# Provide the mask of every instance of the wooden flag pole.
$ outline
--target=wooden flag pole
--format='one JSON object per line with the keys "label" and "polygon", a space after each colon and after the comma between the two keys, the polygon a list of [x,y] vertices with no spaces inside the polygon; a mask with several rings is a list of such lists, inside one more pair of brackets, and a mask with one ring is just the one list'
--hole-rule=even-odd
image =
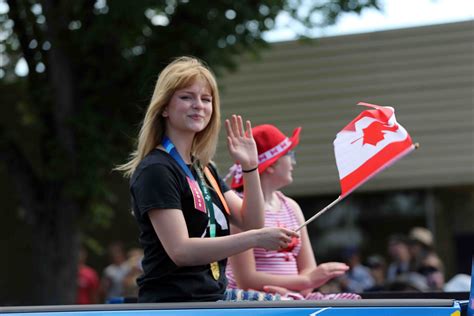
{"label": "wooden flag pole", "polygon": [[342,197],[340,195],[338,198],[324,208],[318,212],[313,216],[310,218],[295,230],[295,232],[297,232],[310,223],[325,212],[340,201],[342,200]]}

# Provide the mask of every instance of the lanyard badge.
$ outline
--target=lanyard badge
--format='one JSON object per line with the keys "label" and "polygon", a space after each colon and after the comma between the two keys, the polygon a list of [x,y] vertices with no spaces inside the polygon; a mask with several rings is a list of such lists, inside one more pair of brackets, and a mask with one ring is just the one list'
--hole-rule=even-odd
{"label": "lanyard badge", "polygon": [[174,145],[168,137],[165,137],[162,143],[162,145],[167,153],[171,155],[174,160],[180,165],[181,169],[185,172],[187,181],[192,193],[195,208],[200,211],[206,213],[206,207],[203,196],[200,189],[199,185],[195,179],[189,168],[185,163],[179,154]]}
{"label": "lanyard badge", "polygon": [[[210,222],[210,237],[213,238],[216,236],[216,228],[213,204],[208,188],[206,186],[203,174],[199,165],[196,169],[196,173],[198,174],[199,181],[196,181],[188,166],[185,163],[179,154],[174,145],[169,138],[165,136],[163,140],[162,145],[165,149],[180,166],[183,171],[184,171],[193,196],[195,208],[205,213],[207,208]],[[218,262],[217,261],[210,264],[212,275],[215,280],[218,280],[220,276],[220,271]]]}
{"label": "lanyard badge", "polygon": [[187,175],[186,179],[187,177],[188,184],[192,192],[194,203],[194,207],[198,210],[202,212],[206,213],[206,208],[205,203],[198,184],[196,180],[190,179]]}
{"label": "lanyard badge", "polygon": [[[199,182],[201,189],[204,193],[204,197],[207,208],[209,211],[208,215],[210,220],[210,237],[213,238],[216,236],[216,225],[215,220],[214,209],[212,201],[211,196],[207,187],[206,186],[203,174],[200,167],[197,167],[196,170],[200,181]],[[210,264],[213,277],[216,280],[218,280],[220,276],[220,271],[218,262],[217,261]]]}

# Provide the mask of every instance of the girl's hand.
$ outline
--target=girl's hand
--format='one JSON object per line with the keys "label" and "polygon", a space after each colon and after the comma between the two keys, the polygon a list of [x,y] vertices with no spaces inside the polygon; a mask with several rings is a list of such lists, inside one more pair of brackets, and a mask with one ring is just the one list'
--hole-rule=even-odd
{"label": "girl's hand", "polygon": [[263,285],[263,290],[268,293],[277,294],[279,294],[283,296],[291,292],[291,291],[286,288],[278,286],[269,285],[265,285],[264,287]]}
{"label": "girl's hand", "polygon": [[247,131],[244,130],[242,116],[232,115],[231,120],[227,119],[225,122],[227,133],[227,143],[229,152],[234,161],[240,164],[244,170],[255,168],[258,164],[258,154],[256,144],[252,134],[250,121],[246,121],[246,125]]}
{"label": "girl's hand", "polygon": [[296,232],[280,227],[269,227],[265,228],[259,229],[256,237],[256,247],[265,249],[270,250],[280,250],[286,248],[291,241],[292,241],[292,237],[300,237]]}
{"label": "girl's hand", "polygon": [[344,263],[336,262],[329,262],[320,264],[315,268],[309,274],[311,281],[314,285],[314,287],[318,287],[325,283],[331,279],[342,275],[349,270],[349,266]]}

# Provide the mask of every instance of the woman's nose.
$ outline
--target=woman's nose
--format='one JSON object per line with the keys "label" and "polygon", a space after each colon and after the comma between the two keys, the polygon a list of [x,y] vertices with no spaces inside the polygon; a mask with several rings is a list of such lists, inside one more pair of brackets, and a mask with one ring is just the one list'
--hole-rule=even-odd
{"label": "woman's nose", "polygon": [[194,107],[192,108],[199,109],[203,108],[203,104],[202,99],[201,101],[198,97],[198,99],[195,99],[192,106]]}

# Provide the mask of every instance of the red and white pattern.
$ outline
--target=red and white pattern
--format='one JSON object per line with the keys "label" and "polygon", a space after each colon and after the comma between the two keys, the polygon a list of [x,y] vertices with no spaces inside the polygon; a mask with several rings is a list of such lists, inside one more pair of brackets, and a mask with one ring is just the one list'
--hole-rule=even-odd
{"label": "red and white pattern", "polygon": [[[283,139],[278,145],[263,153],[258,156],[258,164],[260,165],[269,160],[275,157],[290,147],[292,144],[291,140],[288,138]],[[242,179],[242,168],[240,164],[233,164],[229,169],[229,173],[223,178],[225,182],[229,177],[233,176],[234,177],[233,181],[236,183],[241,183]]]}
{"label": "red and white pattern", "polygon": [[[278,275],[298,275],[298,268],[296,259],[301,249],[301,242],[298,238],[291,249],[286,249],[283,251],[273,251],[262,248],[254,248],[254,253],[256,268],[257,271]],[[299,223],[293,210],[282,193],[278,192],[278,196],[282,203],[282,208],[279,210],[265,210],[265,227],[285,227],[289,229],[293,229],[299,225]],[[228,288],[236,288],[237,286],[231,265],[227,264],[226,273],[228,280]]]}
{"label": "red and white pattern", "polygon": [[341,197],[344,197],[382,170],[414,149],[410,135],[407,132],[396,120],[393,107],[385,107],[361,102],[357,104],[372,107],[372,110],[365,110],[338,133],[334,142],[334,148],[337,166],[339,173],[341,188]]}
{"label": "red and white pattern", "polygon": [[186,177],[187,180],[193,196],[194,204],[195,209],[207,214],[204,200],[203,194],[202,196],[201,190],[198,183],[194,180],[189,178],[190,177]]}
{"label": "red and white pattern", "polygon": [[289,148],[292,144],[292,143],[289,138],[286,138],[276,146],[259,155],[258,157],[259,163],[260,164],[271,159],[284,151]]}
{"label": "red and white pattern", "polygon": [[345,293],[347,292],[339,293],[334,293],[324,294],[320,292],[314,292],[310,293],[305,296],[297,292],[289,292],[283,296],[283,300],[287,299],[292,300],[356,300],[361,299],[361,295],[354,293]]}

